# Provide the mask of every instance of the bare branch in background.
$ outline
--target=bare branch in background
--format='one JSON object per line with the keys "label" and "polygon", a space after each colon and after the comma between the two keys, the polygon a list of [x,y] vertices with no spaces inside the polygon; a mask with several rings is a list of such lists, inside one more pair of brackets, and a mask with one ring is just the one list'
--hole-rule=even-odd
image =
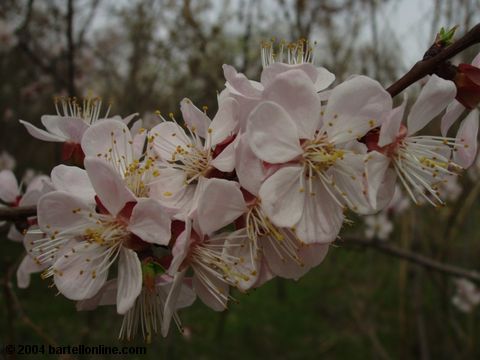
{"label": "bare branch in background", "polygon": [[480,284],[480,273],[476,271],[466,269],[452,265],[443,263],[425,256],[407,251],[386,243],[376,240],[369,240],[357,238],[346,238],[337,242],[338,245],[343,245],[371,248],[394,257],[408,261],[412,263],[423,267],[429,270],[436,271],[451,276],[464,278]]}
{"label": "bare branch in background", "polygon": [[67,21],[66,33],[67,39],[67,52],[68,74],[68,92],[70,96],[76,96],[75,81],[75,45],[73,36],[74,28],[74,0],[68,0],[67,9],[66,21]]}
{"label": "bare branch in background", "polygon": [[36,206],[29,206],[27,207],[0,207],[0,220],[6,221],[10,221],[14,222],[23,220],[31,216],[35,216],[37,211]]}

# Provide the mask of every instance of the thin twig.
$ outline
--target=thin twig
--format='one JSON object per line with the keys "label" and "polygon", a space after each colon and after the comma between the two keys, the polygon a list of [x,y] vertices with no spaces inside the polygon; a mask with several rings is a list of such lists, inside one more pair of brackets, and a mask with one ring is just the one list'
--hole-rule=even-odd
{"label": "thin twig", "polygon": [[372,248],[388,255],[402,259],[423,267],[427,269],[432,270],[449,275],[450,276],[459,277],[471,280],[480,284],[480,273],[476,271],[466,269],[452,265],[443,263],[419,254],[417,254],[401,249],[389,244],[376,240],[370,240],[355,238],[345,238],[336,243],[338,244],[352,246],[367,247]]}
{"label": "thin twig", "polygon": [[480,24],[477,24],[461,38],[456,41],[452,44],[441,51],[437,55],[425,60],[419,61],[401,78],[389,87],[387,89],[392,97],[398,94],[409,86],[427,75],[434,73],[437,68],[446,61],[466,49],[475,44],[480,43]]}
{"label": "thin twig", "polygon": [[37,212],[36,206],[22,206],[18,207],[0,207],[0,221],[11,221],[13,222],[20,221],[32,216],[35,216]]}

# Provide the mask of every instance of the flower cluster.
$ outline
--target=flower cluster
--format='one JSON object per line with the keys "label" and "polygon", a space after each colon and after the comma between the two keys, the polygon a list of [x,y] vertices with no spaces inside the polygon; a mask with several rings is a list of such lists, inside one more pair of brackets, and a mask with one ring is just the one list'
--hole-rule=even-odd
{"label": "flower cluster", "polygon": [[[425,126],[446,109],[449,126],[460,114],[447,111],[458,92],[454,83],[432,74],[408,113],[406,97],[401,106],[393,107],[392,97],[378,82],[365,76],[354,76],[334,86],[335,76],[325,68],[314,66],[308,44],[283,45],[277,53],[269,42],[261,48],[264,68],[259,81],[250,80],[231,66],[224,65],[225,89],[218,95],[218,110],[212,119],[187,98],[180,102],[181,120],[171,114],[148,131],[137,121],[132,128],[126,127],[133,116],[126,118],[102,116],[100,99],[57,99],[57,115],[41,117],[47,132],[22,121],[29,133],[40,140],[64,142],[64,156],[81,162],[82,167],[59,165],[52,170],[49,190],[38,199],[38,212],[23,240],[31,263],[53,282],[60,293],[77,303],[78,310],[90,310],[102,305],[114,305],[124,318],[119,337],[131,340],[139,331],[148,342],[157,331],[166,336],[172,319],[180,327],[177,310],[191,305],[197,297],[215,311],[225,310],[232,299],[231,290],[235,288],[243,292],[260,286],[274,277],[297,279],[322,262],[350,212],[362,215],[376,214],[390,203],[399,183],[414,202],[425,201],[435,206],[444,204],[439,187],[472,163],[475,157],[479,116],[473,109],[461,124],[455,137],[440,136],[423,134]],[[17,194],[11,193],[6,202],[17,202]]]}

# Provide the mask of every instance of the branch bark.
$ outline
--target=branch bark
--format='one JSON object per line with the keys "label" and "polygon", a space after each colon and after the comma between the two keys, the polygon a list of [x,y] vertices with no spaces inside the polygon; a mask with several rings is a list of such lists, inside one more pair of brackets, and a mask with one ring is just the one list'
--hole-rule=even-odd
{"label": "branch bark", "polygon": [[387,89],[392,97],[398,94],[411,85],[425,76],[434,73],[437,68],[443,63],[459,53],[473,45],[480,43],[480,24],[477,24],[462,37],[452,44],[441,51],[435,56],[428,59],[419,61],[402,77],[389,87]]}
{"label": "branch bark", "polygon": [[451,276],[464,278],[480,284],[480,273],[473,270],[468,270],[454,265],[446,264],[428,257],[401,249],[393,245],[376,240],[371,240],[355,238],[346,238],[339,241],[337,244],[343,244],[355,247],[367,247],[397,258],[408,261],[414,264],[422,267],[426,269],[438,272]]}
{"label": "branch bark", "polygon": [[31,216],[35,216],[37,212],[36,206],[22,206],[18,207],[0,207],[0,221],[13,221],[11,222],[21,221]]}

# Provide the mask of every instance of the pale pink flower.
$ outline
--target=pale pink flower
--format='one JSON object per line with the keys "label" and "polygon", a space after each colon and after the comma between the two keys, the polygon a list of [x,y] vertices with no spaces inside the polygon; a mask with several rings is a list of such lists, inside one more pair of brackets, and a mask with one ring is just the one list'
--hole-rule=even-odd
{"label": "pale pink flower", "polygon": [[456,289],[456,293],[452,299],[452,303],[460,310],[467,313],[472,311],[480,302],[480,291],[475,284],[468,280],[463,278],[455,280]]}
{"label": "pale pink flower", "polygon": [[212,121],[207,115],[192,104],[190,100],[184,99],[181,104],[181,111],[190,136],[174,121],[165,121],[152,129],[149,134],[153,142],[153,147],[158,156],[158,166],[161,174],[152,185],[152,196],[169,206],[178,209],[185,215],[191,210],[197,186],[200,179],[213,176],[217,173],[233,171],[235,159],[234,144],[235,146],[234,135],[236,134],[237,124],[235,115],[236,101],[232,99],[227,99],[219,104],[219,109]]}
{"label": "pale pink flower", "polygon": [[249,277],[256,283],[261,267],[261,261],[267,261],[269,270],[275,275],[287,278],[298,279],[311,269],[322,262],[328,252],[328,245],[318,244],[307,245],[302,243],[291,229],[277,226],[271,222],[262,207],[258,194],[251,194],[245,190],[241,190],[238,183],[221,179],[211,179],[205,186],[203,192],[199,198],[197,210],[199,227],[205,234],[212,234],[219,226],[223,227],[233,222],[236,224],[238,241],[249,251],[250,258],[249,263],[254,266],[255,272]]}
{"label": "pale pink flower", "polygon": [[369,180],[365,171],[365,162],[377,162],[374,156],[366,156],[366,147],[356,141],[371,129],[381,124],[384,117],[391,107],[391,97],[377,82],[366,77],[359,76],[345,82],[333,89],[322,116],[320,116],[320,102],[312,83],[302,72],[293,69],[276,78],[276,91],[283,96],[282,107],[273,101],[266,101],[257,106],[249,117],[246,134],[250,146],[255,155],[266,163],[282,165],[274,174],[267,178],[261,187],[259,193],[263,209],[273,223],[280,227],[293,228],[298,238],[304,243],[327,243],[333,241],[337,235],[343,222],[343,212],[345,205],[358,212],[367,213],[373,211],[367,196],[369,192],[376,193],[374,175]]}
{"label": "pale pink flower", "polygon": [[381,212],[375,215],[370,215],[363,217],[365,225],[365,235],[368,239],[372,239],[387,240],[393,230],[393,224],[388,218],[387,214],[385,212]]}
{"label": "pale pink flower", "polygon": [[[130,131],[126,125],[119,121],[110,119],[106,119],[90,127],[83,136],[81,145],[86,158],[95,158],[104,162],[109,165],[123,181],[125,185],[136,198],[150,197],[150,185],[159,176],[159,172],[155,164],[156,160],[152,153],[151,145],[147,146],[146,152],[143,151],[147,135],[145,130],[141,129]],[[133,131],[137,132],[132,136]],[[138,123],[133,126],[136,128]]]}
{"label": "pale pink flower", "polygon": [[49,269],[44,273],[44,277],[53,276],[54,282],[61,293],[73,300],[87,299],[95,295],[102,287],[107,279],[109,269],[118,258],[118,274],[117,311],[122,314],[132,307],[142,288],[142,271],[137,252],[149,248],[151,244],[168,245],[170,238],[170,214],[154,199],[137,199],[118,173],[111,166],[101,159],[87,158],[85,162],[86,171],[73,167],[62,166],[55,168],[51,178],[57,189],[63,189],[43,196],[38,203],[38,223],[41,231],[48,236],[34,242],[32,254],[37,263],[51,263]]}
{"label": "pale pink flower", "polygon": [[[75,98],[55,98],[56,115],[45,115],[41,117],[41,122],[47,130],[42,130],[27,122],[22,120],[20,122],[34,138],[45,141],[54,142],[60,142],[65,143],[61,154],[64,160],[72,158],[79,162],[83,161],[83,154],[80,147],[83,135],[87,129],[98,121],[108,118],[110,110],[110,105],[102,118],[102,101],[100,98],[88,97],[79,103]],[[111,118],[115,120],[127,124],[138,114],[133,114],[123,119],[117,115]]]}
{"label": "pale pink flower", "polygon": [[[250,252],[243,242],[244,238],[243,230],[226,233],[208,235],[203,233],[199,226],[199,219],[195,216],[193,220],[187,218],[183,230],[176,239],[172,251],[173,258],[168,271],[175,279],[165,307],[164,324],[162,332],[166,334],[172,315],[172,310],[175,306],[179,286],[182,282],[189,268],[193,271],[193,288],[198,297],[208,306],[217,312],[225,309],[229,300],[233,298],[229,294],[230,285],[244,291],[255,285],[257,272],[250,258]],[[211,232],[214,233],[224,226],[232,216],[212,218],[208,224]],[[220,181],[217,179],[202,179],[200,189],[205,189],[210,181]]]}
{"label": "pale pink flower", "polygon": [[[418,203],[417,197],[421,197],[433,205],[444,204],[438,193],[438,183],[446,181],[448,175],[452,175],[463,166],[468,166],[471,156],[471,150],[476,149],[476,139],[478,128],[478,113],[472,111],[460,128],[457,139],[434,136],[415,135],[416,133],[426,126],[434,117],[441,113],[454,98],[456,93],[455,85],[451,82],[432,75],[412,107],[407,118],[407,127],[402,124],[406,101],[400,106],[394,109],[381,127],[377,143],[367,144],[370,148],[380,152],[392,162],[384,161],[383,166],[385,170],[391,164],[403,185],[414,202]],[[453,151],[453,163],[451,160]],[[393,193],[393,183],[391,189]]]}

